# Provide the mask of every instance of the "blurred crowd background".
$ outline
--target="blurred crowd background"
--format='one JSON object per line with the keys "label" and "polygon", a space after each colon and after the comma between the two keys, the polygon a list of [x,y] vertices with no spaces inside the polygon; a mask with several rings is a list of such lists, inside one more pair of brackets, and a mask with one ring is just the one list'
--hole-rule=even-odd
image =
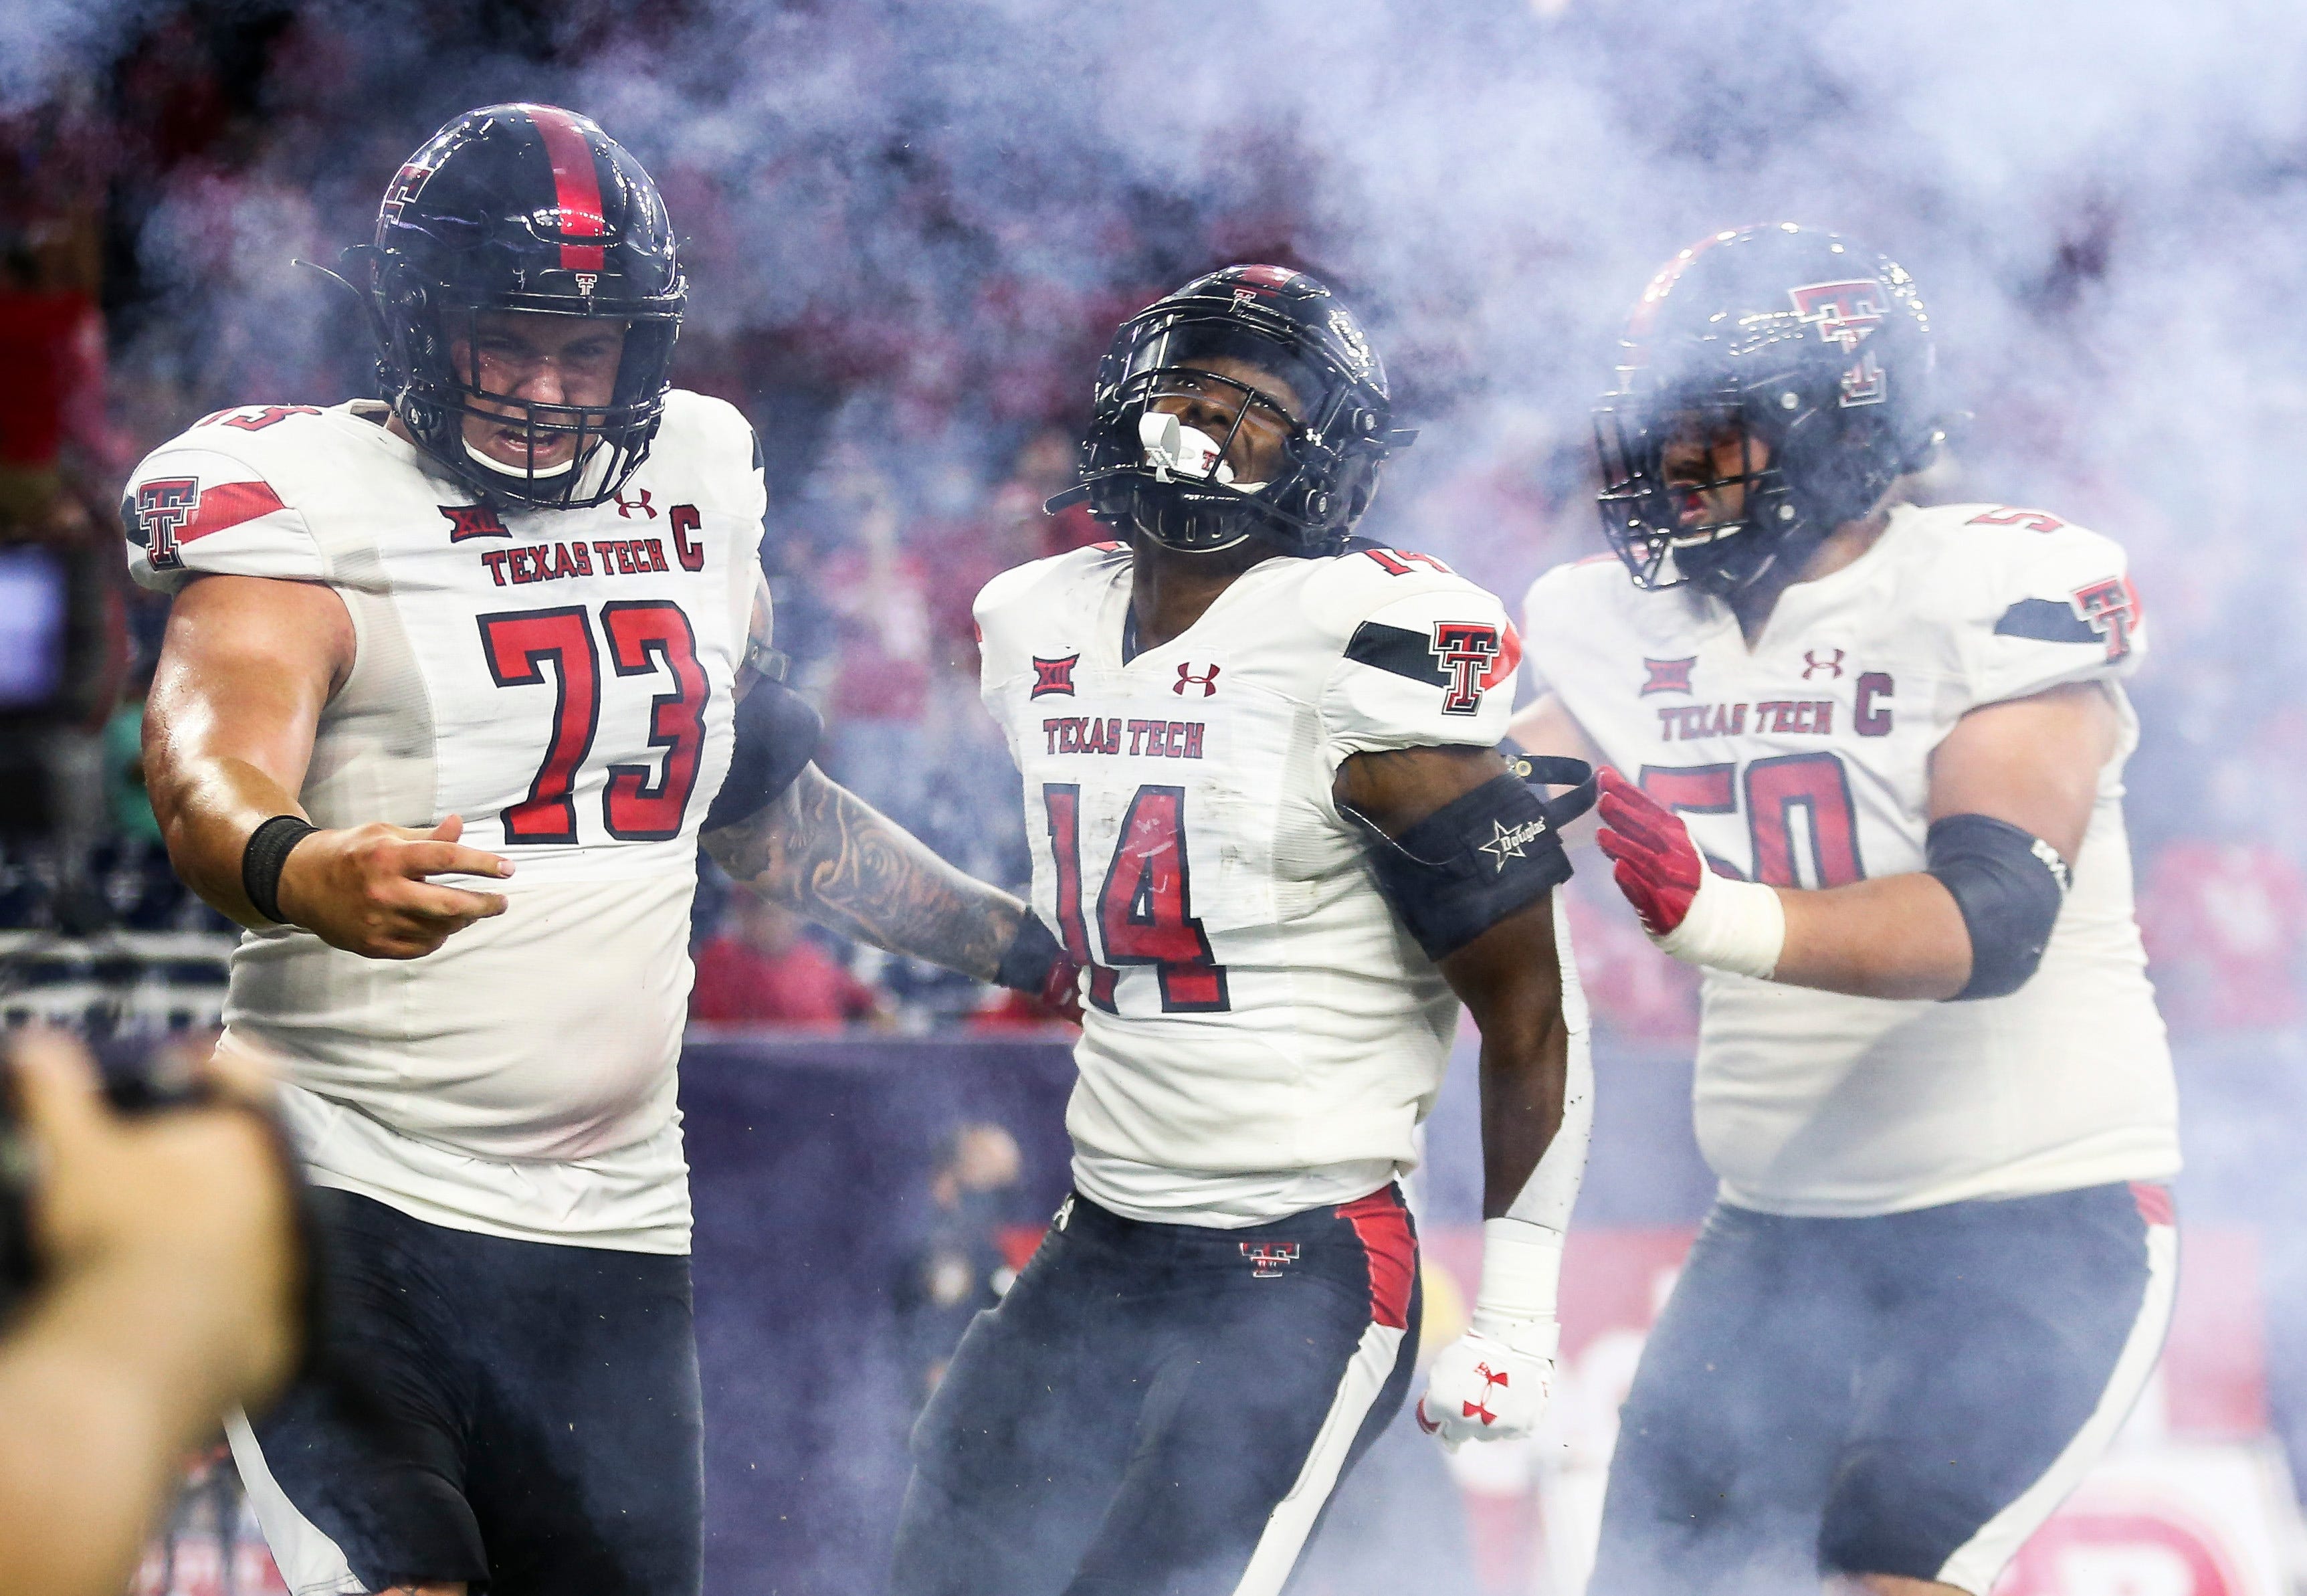
{"label": "blurred crowd background", "polygon": [[[1373,4],[1274,16],[1199,46],[1034,4],[613,4],[210,2],[23,8],[0,90],[0,518],[116,537],[117,485],[142,452],[217,407],[330,401],[372,391],[366,345],[339,290],[299,267],[366,236],[383,181],[434,125],[472,103],[541,97],[587,110],[643,157],[666,191],[695,289],[675,378],[742,407],[765,440],[780,642],[828,718],[827,766],[969,871],[1016,884],[1026,871],[1012,769],[976,699],[969,600],[995,571],[1097,536],[1084,511],[1048,519],[1038,505],[1068,478],[1094,363],[1116,320],[1199,270],[1240,258],[1276,260],[1322,272],[1372,320],[1419,446],[1399,462],[1368,531],[1443,556],[1512,598],[1546,566],[1596,551],[1585,403],[1606,382],[1615,325],[1655,262],[1711,227],[1782,215],[1847,230],[1909,264],[1937,312],[1957,446],[1936,493],[2045,506],[2125,542],[2152,620],[2130,811],[2165,1011],[2186,1033],[2294,1032],[2302,1017],[2307,751],[2299,550],[2283,470],[2306,409],[2296,325],[2269,316],[2307,152],[2281,82],[2233,82],[2195,23],[2177,55],[2150,23],[2088,41],[2054,13],[1979,21],[2013,51],[1966,50],[1960,78],[1939,40],[1883,37],[1850,12],[1806,23],[1770,4],[1708,4],[1708,28],[1646,32],[1642,11],[1479,1],[1437,20]],[[984,995],[725,905],[717,881],[700,899],[700,1018],[926,1025],[978,1008]],[[0,927],[221,929],[169,876],[136,781],[136,690],[149,674],[165,606],[133,603],[130,694],[108,740],[111,811],[95,849],[12,851],[0,867]],[[1691,989],[1599,903],[1583,947],[1608,1017],[1644,1036],[1687,1035]],[[1709,52],[1747,69],[1738,97],[1700,71]]]}
{"label": "blurred crowd background", "polygon": [[[2269,1382],[2298,1473],[2307,1471],[2307,1178],[2296,1155],[2307,1104],[2307,572],[2291,466],[2307,426],[2307,324],[2289,313],[2307,214],[2307,11],[2277,0],[2202,9],[1936,0],[1929,13],[1770,0],[1481,0],[1080,8],[1057,0],[15,0],[0,17],[0,539],[36,532],[117,547],[119,485],[144,450],[225,405],[333,402],[374,390],[356,310],[297,258],[325,263],[369,235],[382,184],[436,125],[475,104],[539,99],[588,113],[639,155],[665,190],[693,287],[674,379],[742,408],[764,441],[771,502],[764,548],[794,681],[826,713],[825,766],[969,871],[1016,887],[1027,878],[1016,772],[977,700],[970,600],[995,571],[1102,536],[1084,514],[1040,511],[1068,477],[1095,362],[1119,319],[1204,270],[1253,258],[1312,270],[1364,313],[1419,444],[1397,460],[1366,532],[1443,558],[1513,601],[1548,566],[1599,552],[1587,406],[1608,380],[1617,326],[1655,265],[1714,227],[1782,218],[1836,228],[1893,255],[1918,277],[1938,330],[1953,448],[1930,493],[2045,508],[2122,541],[2150,620],[2129,809],[2151,971],[2179,1047],[2189,1137],[2188,1213],[2265,1237]],[[166,604],[129,596],[127,692],[104,742],[107,803],[71,841],[0,845],[0,1016],[77,1006],[99,1031],[212,1022],[227,930],[170,875],[137,775],[138,723]],[[697,916],[699,1024],[939,1031],[1034,1023],[1020,1005],[734,899],[709,867]],[[890,1302],[921,1378],[1020,1245],[1014,1148],[1001,1127],[959,1119],[916,1177],[930,1216]],[[1667,1061],[1662,1092],[1625,1063],[1608,1100],[1672,1118],[1696,1017],[1688,973],[1651,951],[1599,870],[1573,883],[1578,950],[1608,1060]],[[1608,1223],[1681,1223],[1704,1193],[1657,1153],[1598,1163],[1587,1205]]]}

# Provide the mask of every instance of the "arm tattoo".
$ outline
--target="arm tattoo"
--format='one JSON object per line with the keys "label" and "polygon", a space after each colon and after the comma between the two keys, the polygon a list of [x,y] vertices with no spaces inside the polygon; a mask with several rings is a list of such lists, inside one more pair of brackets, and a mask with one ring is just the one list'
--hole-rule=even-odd
{"label": "arm tattoo", "polygon": [[780,798],[755,817],[704,836],[706,851],[730,874],[766,897],[844,934],[899,954],[928,959],[982,981],[991,981],[1023,919],[1024,906],[1015,898],[956,870],[905,831],[810,764]]}

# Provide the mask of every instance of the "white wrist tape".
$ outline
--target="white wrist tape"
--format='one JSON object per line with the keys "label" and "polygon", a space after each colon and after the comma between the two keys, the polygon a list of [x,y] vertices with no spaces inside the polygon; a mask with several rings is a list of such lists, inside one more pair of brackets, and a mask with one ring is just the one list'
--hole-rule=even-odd
{"label": "white wrist tape", "polygon": [[1472,1329],[1519,1351],[1551,1358],[1558,1342],[1559,1330],[1556,1317],[1564,1240],[1561,1231],[1507,1217],[1484,1221],[1481,1278],[1472,1315]]}
{"label": "white wrist tape", "polygon": [[1766,884],[1730,880],[1706,869],[1682,924],[1656,941],[1664,951],[1683,961],[1765,980],[1771,979],[1784,949],[1785,910],[1776,889]]}

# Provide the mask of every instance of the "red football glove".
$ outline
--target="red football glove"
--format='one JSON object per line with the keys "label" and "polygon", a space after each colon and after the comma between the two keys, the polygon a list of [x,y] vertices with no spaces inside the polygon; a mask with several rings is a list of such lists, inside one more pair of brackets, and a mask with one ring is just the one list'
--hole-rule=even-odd
{"label": "red football glove", "polygon": [[1651,936],[1663,939],[1683,925],[1708,871],[1682,819],[1609,767],[1599,772],[1600,795],[1598,807],[1604,825],[1595,838],[1602,853],[1615,862],[1615,880]]}
{"label": "red football glove", "polygon": [[1040,992],[1036,994],[1040,1002],[1068,1022],[1077,1025],[1083,1023],[1083,1007],[1080,991],[1082,967],[1060,954],[1053,964]]}

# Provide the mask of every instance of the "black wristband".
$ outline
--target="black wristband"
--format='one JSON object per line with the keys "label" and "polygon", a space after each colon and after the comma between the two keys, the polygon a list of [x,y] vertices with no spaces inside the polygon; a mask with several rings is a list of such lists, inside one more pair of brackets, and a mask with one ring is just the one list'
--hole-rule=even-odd
{"label": "black wristband", "polygon": [[1025,914],[1012,941],[998,966],[995,981],[1000,986],[1040,996],[1062,953],[1061,946],[1048,927],[1029,909]]}
{"label": "black wristband", "polygon": [[297,816],[279,814],[261,823],[252,833],[245,846],[242,862],[242,881],[247,899],[265,918],[277,923],[288,923],[278,902],[279,881],[287,855],[304,838],[318,829]]}

